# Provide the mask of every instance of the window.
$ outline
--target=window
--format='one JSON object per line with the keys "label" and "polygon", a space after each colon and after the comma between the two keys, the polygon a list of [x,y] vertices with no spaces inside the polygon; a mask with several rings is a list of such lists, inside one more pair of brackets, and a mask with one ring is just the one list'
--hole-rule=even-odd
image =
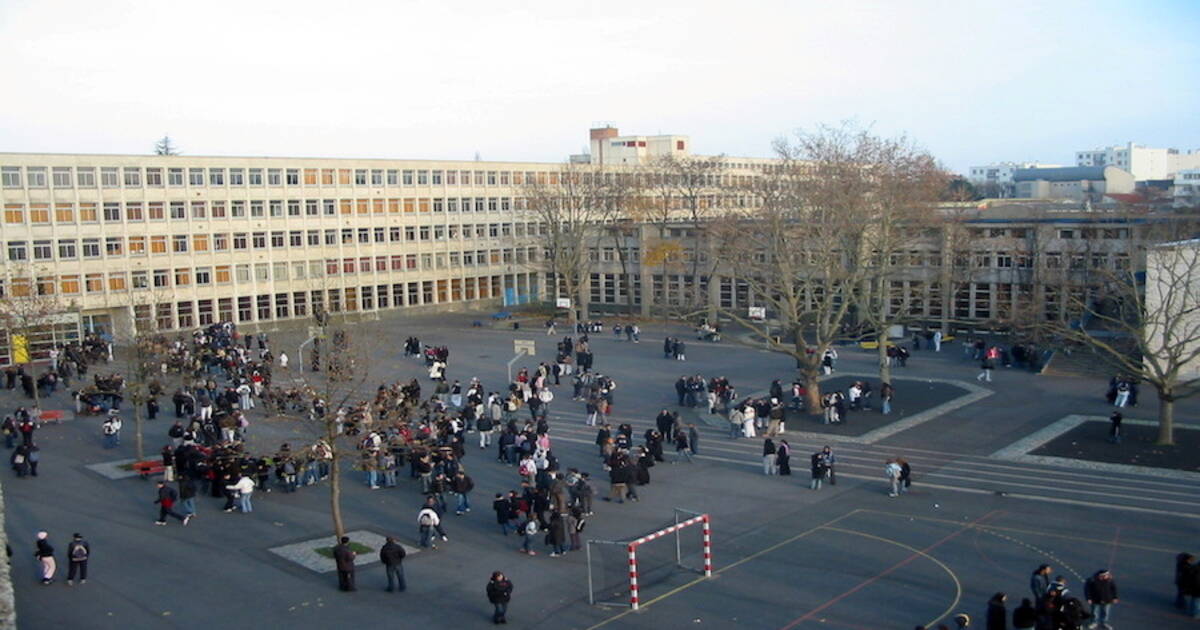
{"label": "window", "polygon": [[226,251],[229,249],[229,235],[225,233],[213,234],[213,251],[217,252]]}
{"label": "window", "polygon": [[59,259],[68,260],[77,258],[77,245],[75,240],[71,239],[58,240]]}
{"label": "window", "polygon": [[1067,230],[1063,229],[1058,231],[1058,238],[1063,239],[1071,239],[1075,238],[1075,234],[1074,230]]}
{"label": "window", "polygon": [[18,261],[27,260],[27,243],[24,241],[9,241],[7,244],[7,257],[9,261]]}
{"label": "window", "polygon": [[72,187],[71,167],[54,167],[52,171],[52,183],[54,188],[59,189]]}
{"label": "window", "polygon": [[306,241],[307,245],[315,247],[320,245],[320,231],[316,230],[310,230],[306,232]]}
{"label": "window", "polygon": [[305,200],[305,216],[319,216],[319,208],[317,200]]}
{"label": "window", "polygon": [[172,251],[175,253],[184,253],[188,252],[189,246],[189,240],[187,235],[173,235],[172,240]]}
{"label": "window", "polygon": [[115,202],[104,202],[102,209],[102,214],[104,222],[117,223],[121,222],[121,207],[119,203]]}
{"label": "window", "polygon": [[[167,245],[166,236],[161,235],[150,236],[150,250],[151,254],[159,255],[167,253]],[[86,240],[85,242],[85,257],[86,255]]]}
{"label": "window", "polygon": [[97,273],[90,273],[85,275],[85,291],[88,293],[96,293],[103,292],[103,274]]}
{"label": "window", "polygon": [[268,169],[267,174],[267,186],[281,186],[281,178],[282,174],[281,169]]}
{"label": "window", "polygon": [[269,200],[269,215],[272,217],[283,217],[283,205],[282,200]]}
{"label": "window", "polygon": [[213,201],[211,208],[211,217],[215,219],[220,218],[226,218],[226,205],[224,201]]}
{"label": "window", "polygon": [[285,243],[285,233],[281,231],[273,231],[270,235],[270,243],[272,248],[283,248]]}
{"label": "window", "polygon": [[386,172],[386,182],[388,186],[397,186],[399,179],[399,174],[398,170],[394,169],[388,169]]}
{"label": "window", "polygon": [[162,288],[170,286],[170,274],[168,269],[157,269],[153,271],[153,286],[157,288]]}
{"label": "window", "polygon": [[230,210],[230,216],[233,218],[245,218],[246,214],[246,207],[244,201],[231,201]]}
{"label": "window", "polygon": [[355,169],[354,174],[354,183],[356,186],[367,185],[367,169]]}
{"label": "window", "polygon": [[300,174],[299,169],[290,168],[285,171],[286,185],[291,186],[300,186]]}
{"label": "window", "polygon": [[76,168],[76,183],[78,188],[94,188],[96,184],[95,171],[93,168]]}
{"label": "window", "polygon": [[290,217],[296,217],[300,216],[300,200],[287,200],[287,215]]}
{"label": "window", "polygon": [[229,169],[229,186],[245,186],[245,173],[244,169],[236,168],[234,169]]}
{"label": "window", "polygon": [[28,187],[33,188],[45,188],[47,185],[46,167],[27,167],[26,174]]}
{"label": "window", "polygon": [[10,224],[19,224],[24,223],[24,206],[20,204],[6,204],[4,209],[5,219],[5,223]]}
{"label": "window", "polygon": [[82,256],[85,258],[100,258],[100,242],[99,238],[84,238],[82,241]]}
{"label": "window", "polygon": [[225,186],[225,170],[222,168],[208,168],[209,182],[209,186]]}
{"label": "window", "polygon": [[124,241],[123,237],[105,237],[105,252],[107,256],[114,257],[122,256],[124,253]]}
{"label": "window", "polygon": [[306,168],[303,172],[303,181],[305,186],[315,186],[318,182],[319,170],[314,168]]}
{"label": "window", "polygon": [[115,188],[119,187],[119,172],[117,167],[101,167],[101,186],[105,188]]}
{"label": "window", "polygon": [[162,168],[147,168],[145,171],[146,181],[146,185],[150,187],[163,187],[162,172]]}
{"label": "window", "polygon": [[65,275],[61,277],[60,282],[61,292],[65,294],[76,294],[80,293],[80,284],[78,275]]}
{"label": "window", "polygon": [[117,272],[113,273],[109,273],[109,290],[114,292],[125,291],[127,287],[126,277],[125,272]]}
{"label": "window", "polygon": [[[162,202],[151,202],[148,207],[148,215],[150,220],[164,220],[164,208]],[[127,207],[128,214],[130,214],[130,218],[132,221],[132,214]]]}
{"label": "window", "polygon": [[404,186],[412,186],[414,182],[413,170],[404,170],[402,174],[403,176],[402,182]]}
{"label": "window", "polygon": [[174,273],[175,286],[189,286],[191,283],[191,273],[189,268],[177,268]]}
{"label": "window", "polygon": [[247,172],[249,173],[248,177],[249,185],[259,187],[263,186],[263,178],[262,169],[252,168]]}
{"label": "window", "polygon": [[133,271],[131,274],[131,284],[132,288],[137,290],[146,289],[149,287],[149,279],[147,271]]}
{"label": "window", "polygon": [[19,167],[2,167],[0,170],[0,182],[4,188],[22,188],[21,172]]}
{"label": "window", "polygon": [[302,247],[304,238],[303,237],[303,231],[292,231],[288,233],[288,247]]}
{"label": "window", "polygon": [[186,220],[186,207],[185,202],[170,202],[170,218],[174,220]]}
{"label": "window", "polygon": [[421,170],[417,172],[417,185],[428,185],[429,181],[429,171],[425,170]]}
{"label": "window", "polygon": [[144,256],[146,253],[146,236],[129,236],[128,241],[127,250],[130,256]]}
{"label": "window", "polygon": [[996,266],[998,268],[1013,268],[1013,258],[1009,253],[1003,252],[997,252],[995,260]]}
{"label": "window", "polygon": [[50,223],[50,214],[48,204],[40,203],[35,203],[30,205],[30,222],[34,224],[46,224]]}
{"label": "window", "polygon": [[379,186],[383,185],[383,169],[372,169],[370,174],[371,178],[371,184],[375,186]]}
{"label": "window", "polygon": [[205,178],[205,172],[203,168],[189,168],[189,186],[201,187],[204,186]]}
{"label": "window", "polygon": [[167,179],[168,186],[175,187],[180,187],[184,185],[184,168],[177,168],[173,167],[168,169],[168,181]]}
{"label": "window", "polygon": [[34,240],[32,249],[34,260],[51,260],[53,257],[53,250],[50,240]]}
{"label": "window", "polygon": [[250,203],[250,216],[253,218],[260,218],[264,216],[264,205],[262,200],[252,200]]}
{"label": "window", "polygon": [[209,235],[205,234],[194,234],[192,237],[193,252],[205,252],[209,251]]}
{"label": "window", "polygon": [[227,265],[215,267],[215,279],[218,284],[228,284],[231,280],[231,267]]}
{"label": "window", "polygon": [[321,169],[321,184],[324,186],[330,186],[334,185],[335,179],[335,169]]}
{"label": "window", "polygon": [[55,223],[63,224],[66,223],[74,223],[74,208],[73,204],[67,203],[55,204]]}

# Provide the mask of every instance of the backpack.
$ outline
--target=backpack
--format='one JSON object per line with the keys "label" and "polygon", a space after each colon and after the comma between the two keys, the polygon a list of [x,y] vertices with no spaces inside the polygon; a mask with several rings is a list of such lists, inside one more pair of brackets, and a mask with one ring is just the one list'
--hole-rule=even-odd
{"label": "backpack", "polygon": [[420,526],[433,526],[433,517],[427,512],[423,512],[420,516],[419,521]]}
{"label": "backpack", "polygon": [[70,553],[70,559],[73,561],[86,561],[88,558],[88,550],[82,543],[73,543]]}

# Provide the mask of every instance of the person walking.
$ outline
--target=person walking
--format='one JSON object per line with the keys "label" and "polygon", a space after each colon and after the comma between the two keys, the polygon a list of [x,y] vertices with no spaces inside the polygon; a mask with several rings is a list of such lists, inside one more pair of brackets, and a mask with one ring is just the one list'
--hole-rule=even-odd
{"label": "person walking", "polygon": [[892,401],[894,396],[895,390],[894,386],[890,382],[885,382],[880,385],[881,414],[888,415],[892,412]]}
{"label": "person walking", "polygon": [[508,606],[511,600],[513,585],[501,571],[494,571],[486,588],[486,592],[489,602],[495,606],[492,619],[494,624],[507,624],[506,615]]}
{"label": "person walking", "polygon": [[765,476],[777,475],[777,448],[772,439],[766,438],[763,445],[762,455],[763,457],[763,470]]}
{"label": "person walking", "polygon": [[166,518],[169,516],[180,520],[185,527],[192,517],[190,514],[186,516],[178,514],[173,508],[178,498],[178,494],[175,489],[169,486],[163,481],[157,482],[157,497],[154,503],[159,505],[159,516],[155,524],[161,526],[166,526]]}
{"label": "person walking", "polygon": [[406,554],[404,547],[393,537],[389,536],[380,550],[380,560],[384,567],[388,583],[386,591],[391,592],[395,591],[402,592],[406,591],[406,583],[402,564]]}
{"label": "person walking", "polygon": [[827,464],[823,452],[816,452],[811,455],[811,475],[810,490],[819,490],[824,479],[827,473]]}
{"label": "person walking", "polygon": [[117,447],[120,443],[120,431],[122,426],[120,417],[111,412],[102,425],[102,432],[104,439],[104,449],[110,449]]}
{"label": "person walking", "polygon": [[1120,445],[1122,437],[1121,424],[1122,426],[1123,416],[1120,412],[1115,411],[1110,414],[1109,442]]}
{"label": "person walking", "polygon": [[980,361],[981,370],[977,377],[977,381],[985,381],[990,383],[992,380],[991,375],[994,368],[994,360],[987,356],[984,356]]}
{"label": "person walking", "polygon": [[1175,574],[1174,583],[1176,587],[1176,592],[1175,607],[1182,610],[1187,609],[1188,580],[1189,572],[1195,559],[1194,555],[1184,552],[1176,556]]}
{"label": "person walking", "polygon": [[357,554],[351,547],[349,537],[343,535],[337,545],[333,546],[332,553],[335,561],[340,591],[347,592],[357,591],[355,584],[355,559]]}
{"label": "person walking", "polygon": [[889,459],[885,467],[885,475],[890,485],[889,497],[895,497],[899,496],[901,479],[901,467],[896,459]]}
{"label": "person walking", "polygon": [[451,482],[451,488],[457,498],[456,515],[461,515],[470,511],[469,493],[473,490],[474,486],[473,480],[460,468]]}
{"label": "person walking", "polygon": [[[421,547],[426,548],[437,549],[437,545],[433,541],[434,531],[440,524],[440,517],[437,510],[433,506],[427,505],[418,512],[417,520],[419,528],[420,542]],[[444,535],[442,539],[447,539]]]}
{"label": "person walking", "polygon": [[1084,593],[1088,604],[1090,604],[1093,626],[1104,630],[1108,630],[1112,627],[1108,624],[1110,617],[1112,604],[1119,603],[1117,587],[1110,571],[1104,569],[1097,572],[1085,582]]}
{"label": "person walking", "polygon": [[90,555],[90,546],[79,533],[75,533],[67,547],[66,553],[68,561],[68,576],[66,584],[73,587],[76,576],[78,575],[81,585],[86,583],[87,577],[88,562]]}
{"label": "person walking", "polygon": [[1005,593],[996,592],[988,602],[986,611],[985,624],[986,630],[1007,630],[1007,614],[1006,603],[1007,597]]}
{"label": "person walking", "polygon": [[54,549],[48,539],[48,532],[42,531],[37,533],[36,538],[36,545],[34,556],[39,560],[41,569],[41,584],[46,585],[53,583],[56,570],[56,564],[54,556]]}
{"label": "person walking", "polygon": [[281,351],[278,358],[279,365],[281,370],[286,371],[288,370],[288,366],[289,358],[285,351]]}
{"label": "person walking", "polygon": [[1051,584],[1052,567],[1047,564],[1041,564],[1032,574],[1030,580],[1030,589],[1034,599],[1034,604],[1039,604],[1049,591]]}

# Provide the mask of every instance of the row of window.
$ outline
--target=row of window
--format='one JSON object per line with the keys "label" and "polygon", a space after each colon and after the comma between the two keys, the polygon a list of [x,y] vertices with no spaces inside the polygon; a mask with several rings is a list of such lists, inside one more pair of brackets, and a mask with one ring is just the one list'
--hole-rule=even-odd
{"label": "row of window", "polygon": [[[1071,229],[1057,229],[1056,234],[1057,238],[1066,240],[1077,239],[1127,239],[1130,235],[1129,228],[1073,228]],[[1029,237],[1033,234],[1034,230],[1030,228],[970,228],[970,234],[971,238],[1005,238],[1024,239]]]}
{"label": "row of window", "polygon": [[89,258],[179,254],[291,248],[345,246],[390,243],[436,242],[533,236],[546,233],[539,224],[511,223],[479,224],[327,229],[323,230],[219,233],[215,234],[189,234],[48,239],[30,240],[7,240],[6,255],[8,261],[44,261]]}
{"label": "row of window", "polygon": [[148,330],[155,326],[159,330],[186,329],[213,324],[218,321],[248,322],[307,317],[312,309],[320,308],[332,313],[365,311],[500,297],[504,290],[504,278],[500,276],[483,276],[470,278],[385,284],[209,299],[134,305],[134,320],[139,329]]}
{"label": "row of window", "polygon": [[353,275],[459,268],[532,262],[537,258],[536,248],[517,248],[467,251],[431,254],[414,254],[285,262],[187,267],[165,269],[85,273],[31,278],[10,278],[5,292],[5,281],[0,280],[0,296],[26,297],[34,293],[38,295],[73,295],[136,290],[199,287],[218,285],[278,282]]}
{"label": "row of window", "polygon": [[12,225],[23,224],[64,224],[105,222],[110,223],[174,220],[197,220],[239,218],[342,216],[357,216],[411,213],[507,212],[526,209],[526,199],[505,197],[430,198],[266,200],[139,202],[30,203],[8,203],[4,205],[4,223]]}
{"label": "row of window", "polygon": [[518,186],[528,183],[557,184],[557,172],[519,171],[415,169],[250,168],[200,167],[98,167],[88,167],[0,166],[0,183],[5,188],[97,188],[121,188],[166,187],[359,186]]}

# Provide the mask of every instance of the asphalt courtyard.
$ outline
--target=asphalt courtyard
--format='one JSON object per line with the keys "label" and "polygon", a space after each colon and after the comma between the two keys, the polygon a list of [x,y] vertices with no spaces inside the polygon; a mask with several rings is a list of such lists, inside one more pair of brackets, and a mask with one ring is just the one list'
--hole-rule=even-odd
{"label": "asphalt courtyard", "polygon": [[[1024,597],[1029,573],[1037,564],[1050,563],[1080,597],[1084,578],[1099,568],[1113,570],[1123,595],[1114,617],[1115,627],[1194,628],[1171,608],[1173,555],[1200,540],[1200,492],[1193,481],[995,460],[989,454],[1072,413],[1104,414],[1103,378],[1073,379],[999,370],[986,398],[923,421],[876,442],[859,443],[815,436],[819,425],[792,439],[793,477],[763,477],[760,464],[761,440],[735,440],[688,410],[702,434],[697,462],[657,465],[639,503],[598,504],[585,536],[623,541],[663,525],[678,508],[712,515],[714,577],[661,569],[641,585],[641,610],[589,605],[583,551],[560,558],[516,554],[516,537],[501,537],[490,509],[492,493],[517,487],[516,471],[496,462],[492,452],[470,448],[465,464],[476,482],[471,514],[446,517],[450,542],[407,559],[408,593],[383,593],[384,577],[378,562],[358,569],[358,593],[337,593],[333,574],[317,574],[269,553],[272,547],[329,535],[326,486],[256,495],[253,514],[222,514],[219,500],[203,498],[191,526],[154,527],[153,485],[136,479],[109,481],[85,466],[132,456],[131,421],[118,450],[101,449],[98,418],[79,419],[39,430],[43,459],[38,479],[2,478],[20,625],[28,628],[325,627],[392,622],[405,627],[483,627],[491,624],[483,589],[490,571],[503,570],[516,585],[509,626],[536,628],[904,628],[945,621],[960,610],[978,618],[993,592],[1008,592],[1012,608]],[[661,408],[675,409],[674,381],[680,374],[725,375],[745,394],[764,389],[772,378],[791,378],[791,360],[756,348],[689,341],[687,363],[662,359],[661,337],[688,331],[647,325],[641,344],[613,340],[611,332],[592,335],[597,369],[617,380],[615,420],[633,422],[637,439]],[[472,316],[394,318],[352,327],[353,334],[369,341],[371,384],[423,376],[422,364],[401,357],[402,340],[409,335],[451,347],[449,378],[480,377],[489,389],[501,389],[514,338],[536,340],[539,360],[552,358],[553,341],[539,329],[517,331],[470,327]],[[396,535],[412,545],[420,496],[407,476],[396,489],[370,491],[356,474],[346,478],[344,496],[348,528]],[[553,446],[564,466],[592,472],[600,495],[608,491],[590,430],[564,382],[551,409]],[[974,381],[974,368],[950,345],[940,354],[917,352],[902,378]],[[62,553],[72,531],[84,532],[93,546],[88,585],[64,587]],[[36,531],[48,530],[60,556],[60,582],[45,588],[36,581],[31,549]],[[838,453],[839,484],[809,491],[807,455],[828,442]],[[258,453],[304,437],[302,428],[257,421],[251,428],[251,451]],[[885,459],[904,455],[915,468],[912,493],[889,499],[881,472]],[[843,349],[839,371],[872,372],[874,354]],[[147,427],[149,451],[163,444],[169,419]],[[292,349],[300,332],[273,334],[273,346]],[[0,392],[6,410],[23,403],[16,392]],[[1185,405],[1178,417],[1195,418],[1195,407]],[[900,390],[896,404],[920,391]],[[1153,418],[1153,408],[1141,408],[1137,417]],[[65,409],[68,399],[60,392],[53,401]]]}

